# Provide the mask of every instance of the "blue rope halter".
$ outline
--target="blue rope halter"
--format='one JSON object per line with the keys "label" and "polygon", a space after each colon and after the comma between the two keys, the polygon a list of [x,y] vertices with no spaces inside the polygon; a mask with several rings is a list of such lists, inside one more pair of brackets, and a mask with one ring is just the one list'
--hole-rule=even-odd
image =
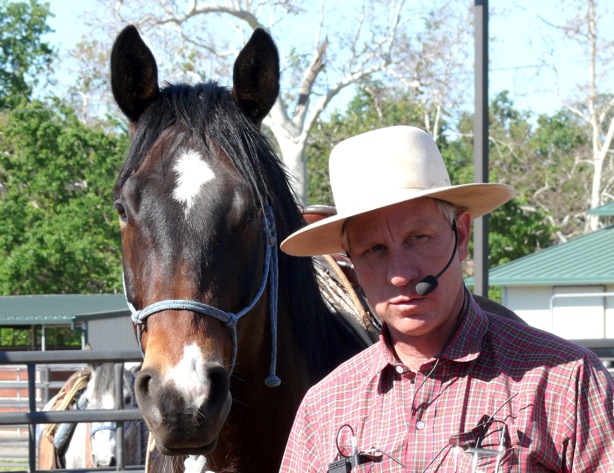
{"label": "blue rope halter", "polygon": [[233,371],[237,355],[237,332],[236,327],[240,318],[251,310],[259,300],[269,281],[269,313],[271,321],[271,333],[272,349],[269,375],[265,380],[265,385],[272,388],[281,385],[281,380],[276,375],[277,343],[277,312],[278,290],[278,260],[276,226],[272,209],[268,203],[264,205],[265,222],[264,233],[266,244],[265,265],[263,271],[263,279],[259,289],[249,305],[237,313],[227,312],[197,301],[187,300],[165,300],[154,303],[140,310],[136,310],[128,299],[124,280],[124,292],[128,306],[132,314],[132,321],[137,327],[137,339],[140,351],[145,356],[142,344],[142,330],[147,318],[159,312],[170,310],[183,310],[190,311],[218,319],[232,330],[232,357],[230,373]]}
{"label": "blue rope halter", "polygon": [[[117,426],[116,422],[112,422],[108,424],[102,424],[90,429],[90,437],[94,437],[95,434],[100,431],[105,430],[115,431],[117,430]],[[89,424],[92,425],[92,423]]]}

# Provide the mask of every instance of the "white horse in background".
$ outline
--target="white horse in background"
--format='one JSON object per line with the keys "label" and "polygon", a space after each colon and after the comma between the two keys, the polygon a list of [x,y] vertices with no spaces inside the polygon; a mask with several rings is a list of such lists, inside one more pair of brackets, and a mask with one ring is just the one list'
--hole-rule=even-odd
{"label": "white horse in background", "polygon": [[[117,422],[90,422],[88,423],[67,423],[56,425],[50,425],[45,429],[41,429],[39,441],[43,441],[39,446],[39,467],[43,469],[109,467],[116,466],[118,458],[117,446]],[[58,395],[51,400],[43,410],[63,410],[68,409],[89,410],[114,409],[116,405],[115,369],[113,363],[93,364],[71,376]],[[124,465],[143,465],[145,461],[145,449],[148,432],[144,422],[124,422]],[[125,408],[137,408],[134,393],[134,381],[136,373],[140,367],[140,363],[125,363],[123,371],[123,389],[121,402]]]}
{"label": "white horse in background", "polygon": [[[64,455],[66,468],[103,467],[115,466],[117,461],[117,422],[91,422],[77,424],[75,428],[69,445]],[[115,409],[115,376],[113,363],[103,363],[90,366],[91,374],[87,386],[76,402],[76,408],[84,410],[93,409]],[[144,422],[125,422],[124,427],[124,465],[140,465],[144,463],[143,441],[146,437]],[[123,408],[137,407],[133,389],[136,368],[125,367],[123,371]]]}

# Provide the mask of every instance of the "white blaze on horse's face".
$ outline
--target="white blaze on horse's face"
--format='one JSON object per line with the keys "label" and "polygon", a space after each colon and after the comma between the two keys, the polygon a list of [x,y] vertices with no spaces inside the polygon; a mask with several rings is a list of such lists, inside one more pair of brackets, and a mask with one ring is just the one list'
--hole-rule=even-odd
{"label": "white blaze on horse's face", "polygon": [[197,344],[195,343],[184,347],[183,356],[179,362],[167,372],[165,383],[173,383],[176,388],[184,397],[187,402],[199,407],[203,404],[209,391],[209,379],[205,367],[205,361],[201,351]]}
{"label": "white blaze on horse's face", "polygon": [[[116,443],[115,423],[111,422],[93,422],[89,424],[90,446],[93,465],[99,467],[107,467],[112,465],[115,459]],[[111,385],[106,392],[100,396],[95,394],[94,390],[97,383],[96,376],[96,370],[91,374],[91,380],[88,384],[84,393],[87,397],[88,401],[87,409],[113,409],[115,405],[114,394]]]}
{"label": "white blaze on horse's face", "polygon": [[214,172],[204,160],[202,154],[195,150],[191,149],[182,149],[177,159],[173,169],[176,174],[176,186],[173,192],[173,198],[179,202],[184,206],[184,212],[187,217],[196,197],[200,191],[203,185],[215,178]]}
{"label": "white blaze on horse's face", "polygon": [[116,440],[115,423],[111,422],[92,422],[90,426],[90,436],[92,461],[95,467],[106,467],[113,466],[115,462]]}

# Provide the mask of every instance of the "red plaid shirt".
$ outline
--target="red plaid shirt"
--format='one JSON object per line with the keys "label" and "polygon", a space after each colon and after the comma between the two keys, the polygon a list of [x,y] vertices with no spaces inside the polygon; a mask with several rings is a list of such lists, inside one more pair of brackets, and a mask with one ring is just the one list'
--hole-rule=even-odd
{"label": "red plaid shirt", "polygon": [[348,455],[353,431],[359,452],[374,448],[381,453],[379,462],[369,462],[353,468],[351,472],[495,472],[560,472],[614,472],[614,382],[598,358],[588,350],[544,332],[482,311],[471,297],[469,307],[448,345],[438,359],[431,360],[414,373],[398,362],[386,344],[386,330],[379,342],[340,366],[307,393],[298,411],[287,445],[281,471],[294,473],[327,472],[329,463],[340,458],[339,448]]}

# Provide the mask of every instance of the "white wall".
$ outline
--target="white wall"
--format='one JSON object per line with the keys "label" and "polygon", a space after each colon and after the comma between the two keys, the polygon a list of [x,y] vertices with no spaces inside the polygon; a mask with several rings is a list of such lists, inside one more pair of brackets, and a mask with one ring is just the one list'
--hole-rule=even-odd
{"label": "white wall", "polygon": [[[614,338],[614,296],[604,297],[580,296],[589,293],[614,293],[614,285],[600,286],[512,286],[504,287],[504,305],[514,311],[532,326],[542,329],[568,339]],[[578,297],[554,298],[552,311],[550,306],[552,296],[556,294],[578,294]]]}

